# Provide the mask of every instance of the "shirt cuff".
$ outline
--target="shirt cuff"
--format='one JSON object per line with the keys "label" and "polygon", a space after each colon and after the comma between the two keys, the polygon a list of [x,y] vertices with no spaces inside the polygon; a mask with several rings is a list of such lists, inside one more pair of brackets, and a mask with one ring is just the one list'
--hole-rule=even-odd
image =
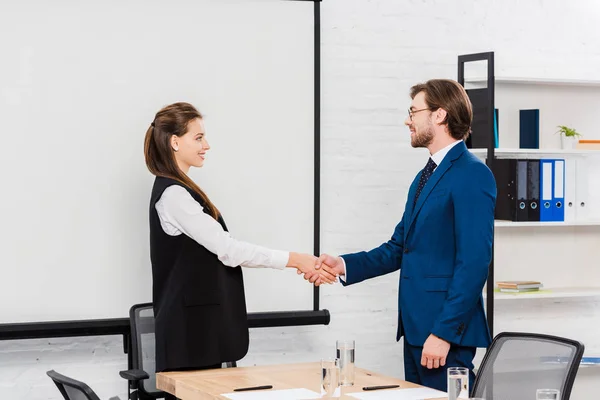
{"label": "shirt cuff", "polygon": [[271,263],[270,267],[274,268],[275,269],[285,269],[289,261],[289,257],[290,253],[285,251],[275,250],[273,250],[271,258]]}
{"label": "shirt cuff", "polygon": [[344,259],[342,258],[344,257],[340,257],[340,260],[341,258],[343,264],[343,268],[344,272],[343,273],[339,275],[340,280],[344,281],[344,284],[347,280],[346,269],[346,264]]}

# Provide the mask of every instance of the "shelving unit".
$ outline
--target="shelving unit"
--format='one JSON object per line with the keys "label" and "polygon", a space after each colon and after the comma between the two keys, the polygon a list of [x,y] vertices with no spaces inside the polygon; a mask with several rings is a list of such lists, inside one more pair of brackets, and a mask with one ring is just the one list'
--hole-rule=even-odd
{"label": "shelving unit", "polygon": [[[600,80],[561,79],[511,76],[494,76],[494,52],[463,55],[458,56],[458,82],[466,88],[474,104],[474,112],[478,114],[478,140],[472,139],[478,148],[469,148],[471,152],[481,158],[492,171],[495,160],[502,159],[563,159],[574,164],[583,162],[587,165],[591,161],[600,169],[600,150],[576,149],[561,149],[559,136],[554,134],[557,124],[577,124],[585,118],[586,133],[595,129],[595,121],[588,116],[600,103]],[[538,237],[549,237],[548,248],[554,251],[559,248],[564,237],[565,245],[571,244],[571,249],[577,249],[574,244],[580,239],[577,232],[584,232],[587,249],[596,231],[600,234],[600,213],[590,214],[586,212],[585,216],[563,222],[515,221],[496,220],[494,224],[496,231],[485,297],[488,321],[493,336],[494,332],[494,301],[511,301],[535,299],[600,298],[600,287],[582,287],[587,284],[586,278],[573,278],[561,286],[558,269],[554,266],[531,265],[527,270],[519,270],[519,261],[513,263],[512,258],[523,254],[523,247],[512,254],[512,246],[523,246],[523,242]],[[515,294],[495,292],[495,283],[498,277],[496,263],[500,255],[505,266],[500,272],[500,279],[507,278],[506,266],[515,273],[514,279],[539,279],[544,284],[545,277],[554,288],[537,293],[523,293]],[[540,149],[519,149],[518,109],[540,108]],[[480,69],[475,77],[465,77],[465,64],[487,62],[487,74]],[[493,121],[496,107],[499,111],[498,138],[495,138]],[[531,252],[544,252],[543,240],[532,244]],[[595,168],[590,172],[590,180],[599,173]],[[553,105],[558,100],[562,102],[560,107]],[[496,254],[499,245],[503,253]],[[562,264],[567,257],[559,257]],[[497,243],[499,235],[503,243]],[[582,110],[582,103],[588,111]]]}
{"label": "shelving unit", "polygon": [[[510,325],[511,329],[534,329],[545,320],[548,332],[557,331],[575,338],[585,338],[586,354],[580,366],[600,370],[598,359],[600,348],[597,337],[586,325],[596,323],[599,314],[596,304],[600,304],[600,267],[600,218],[600,150],[574,149],[562,149],[559,135],[555,135],[557,125],[572,126],[585,133],[583,139],[600,139],[600,132],[597,128],[595,110],[600,109],[600,80],[559,79],[530,77],[494,76],[494,52],[458,56],[458,80],[477,100],[479,108],[479,133],[484,135],[470,151],[481,159],[492,169],[496,159],[564,159],[567,167],[566,180],[574,178],[568,175],[569,165],[585,165],[587,178],[580,181],[581,175],[575,173],[575,183],[589,189],[585,213],[579,214],[580,199],[572,203],[577,209],[576,217],[565,222],[533,221],[529,222],[496,220],[492,256],[486,288],[483,293],[490,332],[494,336],[494,316],[497,310],[503,314],[503,325]],[[540,149],[519,149],[519,109],[540,109]],[[496,288],[496,280],[540,280],[544,286],[539,292],[511,293],[499,292]],[[487,77],[480,70],[475,78],[465,77],[465,63],[487,61]],[[493,123],[497,107],[499,111],[497,140]],[[552,310],[558,310],[560,322],[551,314]],[[485,124],[481,125],[481,115],[485,115]],[[513,312],[521,316],[512,319]],[[525,316],[534,320],[519,320]],[[590,213],[590,204],[594,212]]]}
{"label": "shelving unit", "polygon": [[[467,54],[458,56],[458,83],[465,87],[465,64],[483,61],[487,62],[487,76],[483,82],[486,83],[486,88],[483,94],[487,100],[485,112],[487,116],[487,121],[493,121],[495,112],[494,103],[494,52],[486,52],[488,53]],[[496,145],[494,135],[494,125],[488,122],[487,145],[485,157],[485,164],[493,171],[494,157],[494,150]],[[486,303],[487,313],[487,320],[490,333],[494,337],[494,285],[487,285],[487,299]],[[488,274],[488,282],[494,282],[494,245],[492,241],[492,259],[490,263]]]}

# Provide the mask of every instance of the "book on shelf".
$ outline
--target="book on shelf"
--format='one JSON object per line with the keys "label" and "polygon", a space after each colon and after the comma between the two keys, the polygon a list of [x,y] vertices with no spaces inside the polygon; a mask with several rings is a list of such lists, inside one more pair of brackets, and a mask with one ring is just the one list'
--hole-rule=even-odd
{"label": "book on shelf", "polygon": [[543,287],[542,282],[534,281],[498,281],[497,285],[500,291],[501,292],[514,293],[525,292],[536,291]]}
{"label": "book on shelf", "polygon": [[499,291],[503,293],[518,293],[533,292],[537,292],[541,289],[539,288],[534,288],[518,289],[514,289],[500,288]]}
{"label": "book on shelf", "polygon": [[600,149],[600,140],[579,140],[577,144],[576,145],[576,149],[587,150],[596,150]]}
{"label": "book on shelf", "polygon": [[520,110],[519,119],[519,147],[522,149],[539,149],[540,111],[539,109],[529,109],[525,110]]}

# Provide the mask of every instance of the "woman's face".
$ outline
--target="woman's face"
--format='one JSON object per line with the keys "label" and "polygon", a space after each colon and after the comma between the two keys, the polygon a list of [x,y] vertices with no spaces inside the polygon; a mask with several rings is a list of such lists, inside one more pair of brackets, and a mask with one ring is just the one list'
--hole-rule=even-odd
{"label": "woman's face", "polygon": [[191,166],[198,167],[202,167],[204,163],[206,153],[210,148],[205,136],[206,135],[203,120],[199,118],[189,121],[187,132],[180,137],[173,135],[171,139],[171,145],[174,151],[175,158],[180,168],[187,173]]}

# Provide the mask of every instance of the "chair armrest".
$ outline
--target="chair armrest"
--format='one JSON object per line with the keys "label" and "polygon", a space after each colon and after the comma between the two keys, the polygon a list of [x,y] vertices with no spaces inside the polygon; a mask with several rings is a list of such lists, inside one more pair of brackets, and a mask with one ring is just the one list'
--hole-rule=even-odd
{"label": "chair armrest", "polygon": [[120,371],[119,373],[121,377],[129,381],[140,381],[145,379],[149,379],[149,375],[145,371],[138,369],[134,369],[130,370]]}

